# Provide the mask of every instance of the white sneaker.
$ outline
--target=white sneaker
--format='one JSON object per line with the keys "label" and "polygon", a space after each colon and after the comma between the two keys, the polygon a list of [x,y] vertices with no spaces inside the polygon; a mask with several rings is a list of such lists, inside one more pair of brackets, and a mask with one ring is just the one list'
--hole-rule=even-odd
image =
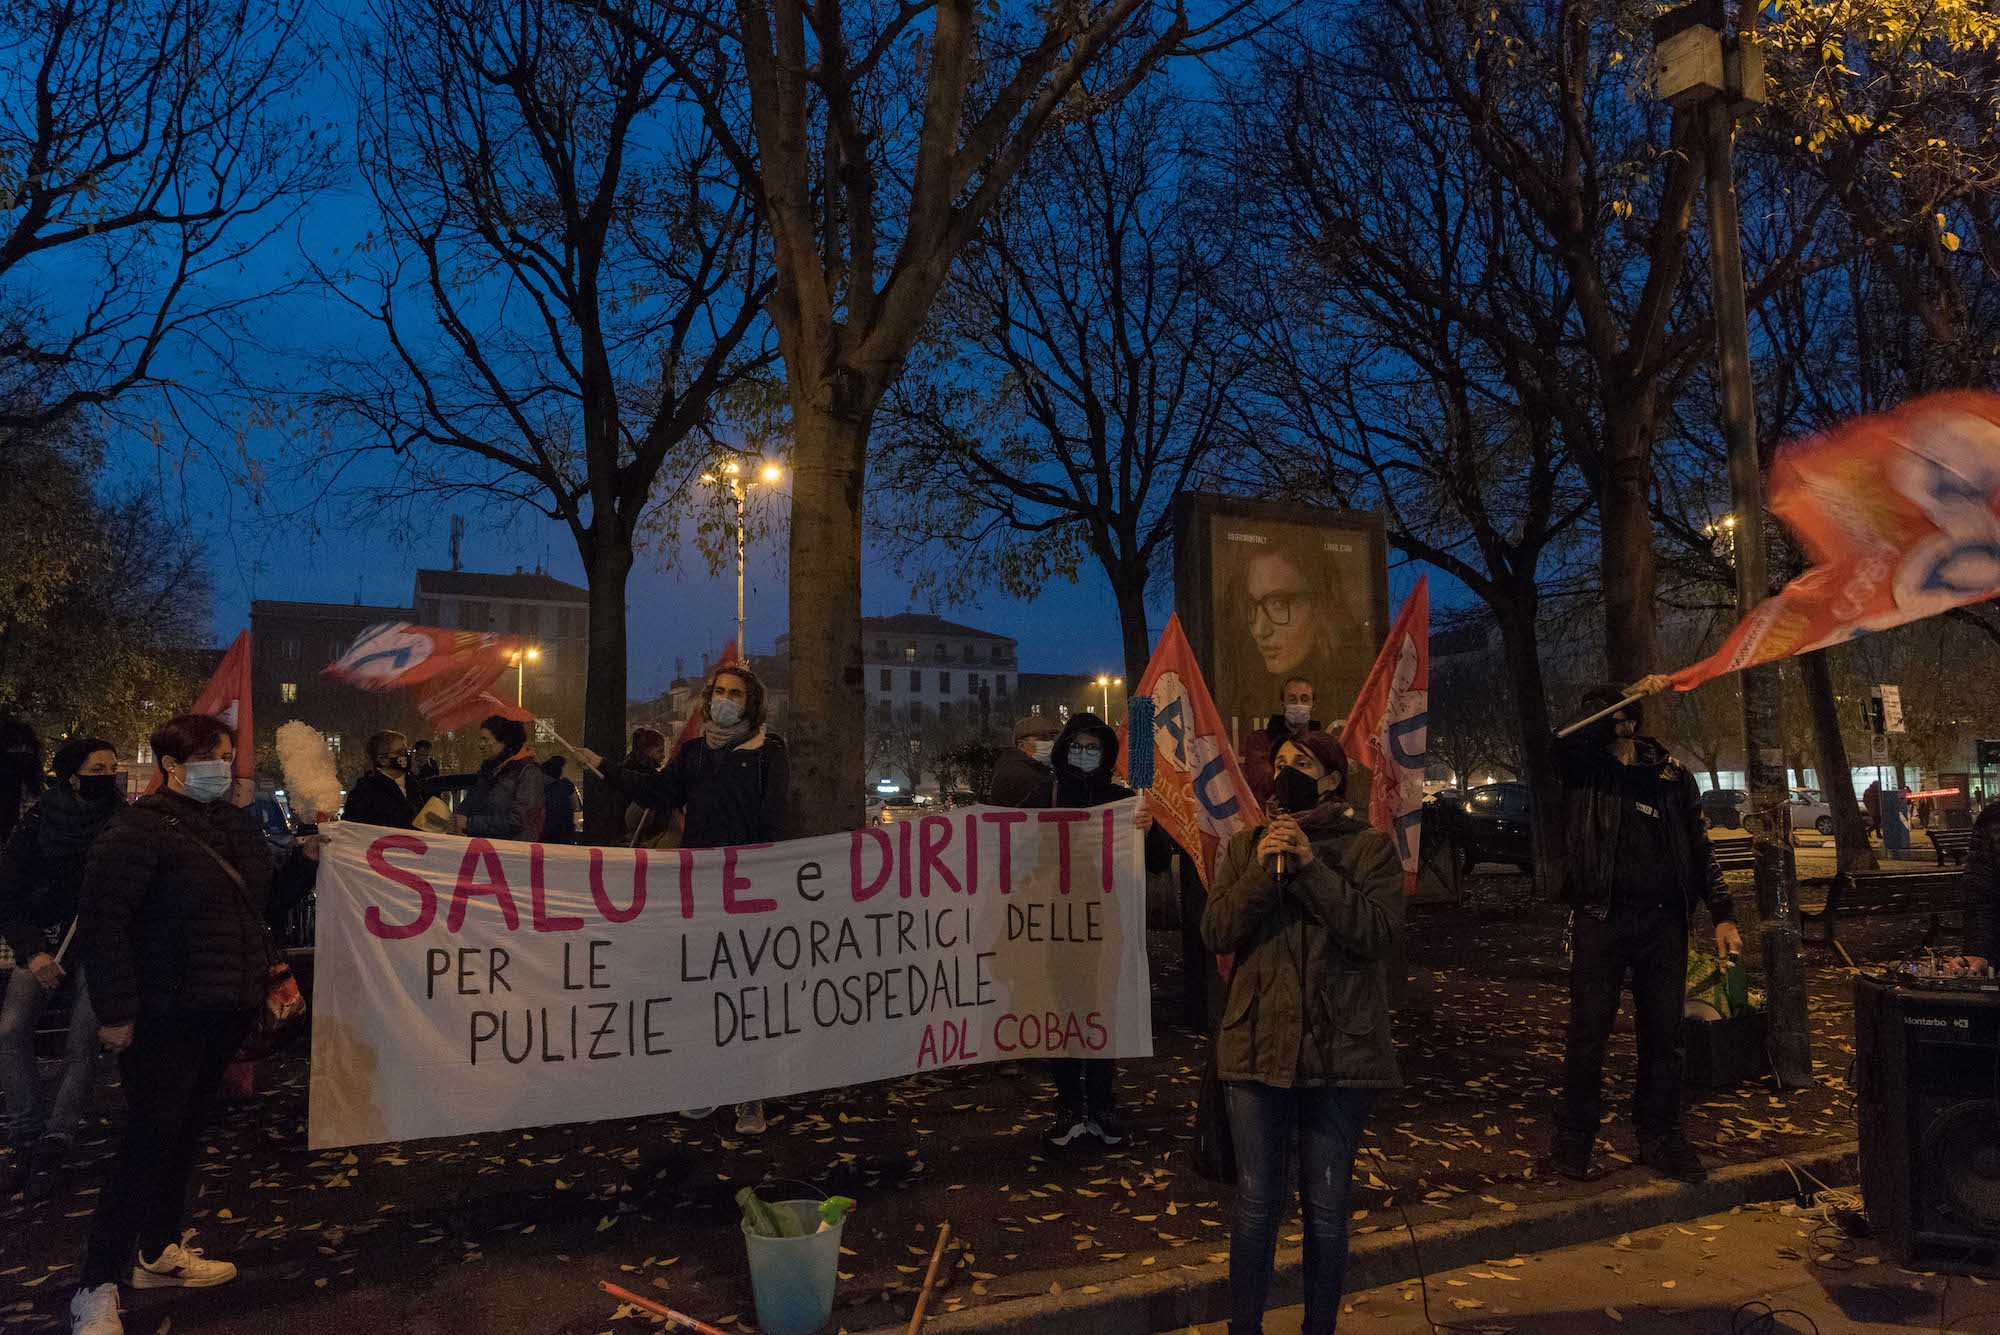
{"label": "white sneaker", "polygon": [[182,1243],[169,1244],[155,1261],[148,1262],[141,1253],[133,1271],[131,1283],[135,1289],[170,1287],[212,1287],[226,1283],[236,1278],[238,1271],[232,1263],[207,1259],[200,1250],[186,1247],[184,1238]]}
{"label": "white sneaker", "polygon": [[716,1106],[709,1106],[683,1110],[678,1114],[686,1119],[699,1121],[704,1119],[716,1112]]}
{"label": "white sneaker", "polygon": [[767,1132],[768,1126],[762,1101],[737,1105],[736,1132],[741,1135],[759,1135]]}
{"label": "white sneaker", "polygon": [[72,1322],[72,1335],[123,1335],[124,1330],[119,1311],[119,1293],[117,1284],[109,1283],[77,1291],[70,1306]]}

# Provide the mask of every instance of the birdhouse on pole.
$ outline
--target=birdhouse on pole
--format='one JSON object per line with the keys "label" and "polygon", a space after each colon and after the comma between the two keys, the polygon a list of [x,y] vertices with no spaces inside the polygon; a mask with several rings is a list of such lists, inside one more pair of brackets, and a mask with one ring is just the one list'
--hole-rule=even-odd
{"label": "birdhouse on pole", "polygon": [[1723,39],[1725,23],[1722,0],[1695,0],[1658,15],[1652,24],[1655,47],[1654,87],[1657,96],[1674,107],[1702,103],[1724,92],[1726,85]]}

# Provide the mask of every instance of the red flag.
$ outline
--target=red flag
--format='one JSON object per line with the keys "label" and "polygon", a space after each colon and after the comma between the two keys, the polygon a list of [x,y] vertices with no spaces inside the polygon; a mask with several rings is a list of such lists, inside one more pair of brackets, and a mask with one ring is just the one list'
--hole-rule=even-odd
{"label": "red flag", "polygon": [[1341,731],[1342,749],[1368,767],[1373,777],[1369,803],[1369,823],[1395,841],[1405,874],[1405,894],[1415,894],[1420,845],[1420,825],[1427,751],[1428,647],[1429,617],[1427,576],[1421,577],[1398,614]]}
{"label": "red flag", "polygon": [[1890,413],[1860,419],[1780,451],[1770,470],[1770,509],[1794,531],[1811,560],[1807,571],[1758,607],[1733,630],[1718,652],[1673,674],[1674,686],[1682,691],[1729,672],[1840,643],[2000,594],[2000,394],[1955,390],[1918,399]]}
{"label": "red flag", "polygon": [[490,688],[526,648],[525,642],[488,633],[453,631],[398,622],[377,624],[362,632],[340,659],[323,670],[327,675],[367,691],[410,690],[416,707],[434,730],[448,733],[497,713],[527,723],[534,715],[491,694]]}
{"label": "red flag", "polygon": [[[704,716],[702,702],[698,702],[677,739],[676,749],[701,733]],[[714,663],[716,667],[735,662],[738,657],[737,642],[733,639],[727,643]]]}
{"label": "red flag", "polygon": [[[235,733],[236,748],[232,769],[237,779],[254,778],[255,764],[251,674],[252,640],[249,631],[242,631],[234,640],[209,681],[197,697],[189,712],[219,718]],[[156,791],[162,780],[160,772],[156,769],[147,792]]]}
{"label": "red flag", "polygon": [[[1204,887],[1210,884],[1221,843],[1235,834],[1255,828],[1261,812],[1229,743],[1225,730],[1176,614],[1168,622],[1127,709],[1131,717],[1143,721],[1150,703],[1151,745],[1143,738],[1134,739],[1134,783],[1143,783],[1156,819],[1196,863]],[[1144,777],[1146,751],[1150,751],[1151,780]]]}

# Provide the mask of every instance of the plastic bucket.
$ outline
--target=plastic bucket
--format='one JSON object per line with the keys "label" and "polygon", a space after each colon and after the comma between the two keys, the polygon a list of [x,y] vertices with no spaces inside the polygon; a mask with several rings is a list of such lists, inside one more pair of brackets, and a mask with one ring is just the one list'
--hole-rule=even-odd
{"label": "plastic bucket", "polygon": [[771,1239],[753,1234],[747,1221],[741,1225],[746,1241],[758,1325],[763,1335],[816,1335],[830,1325],[844,1223],[815,1233],[821,1222],[817,1200],[773,1201],[773,1210],[793,1212],[807,1231],[804,1237]]}

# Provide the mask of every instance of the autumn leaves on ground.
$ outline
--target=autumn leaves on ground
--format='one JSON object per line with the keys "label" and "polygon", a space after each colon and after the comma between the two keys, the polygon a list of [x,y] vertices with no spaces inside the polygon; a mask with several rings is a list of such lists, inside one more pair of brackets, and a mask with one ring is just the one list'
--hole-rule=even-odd
{"label": "autumn leaves on ground", "polygon": [[[302,1052],[266,1064],[260,1097],[226,1112],[196,1182],[196,1244],[243,1266],[241,1283],[201,1294],[135,1294],[129,1329],[235,1333],[515,1331],[584,1335],[652,1327],[594,1288],[608,1278],[729,1330],[755,1329],[735,1191],[768,1183],[767,1196],[849,1194],[862,1204],[848,1226],[836,1323],[853,1332],[907,1320],[938,1223],[951,1220],[955,1255],[934,1311],[1034,1293],[1099,1287],[1134,1274],[1225,1259],[1229,1196],[1193,1173],[1188,1153],[1202,1039],[1179,1027],[1178,938],[1153,938],[1157,1058],[1125,1065],[1120,1087],[1136,1134],[1130,1146],[1052,1159],[1036,1139],[1050,1093],[1034,1066],[990,1065],[777,1102],[769,1135],[739,1140],[721,1113],[700,1124],[672,1116],[316,1154],[303,1149],[307,1073]],[[1558,1074],[1565,998],[1560,910],[1534,901],[1524,880],[1477,879],[1465,905],[1415,908],[1409,940],[1422,985],[1397,1027],[1407,1085],[1376,1114],[1353,1197],[1357,1233],[1402,1227],[1401,1206],[1418,1226],[1639,1182],[1622,1101],[1633,1067],[1629,1023],[1613,1039],[1612,1174],[1583,1188],[1538,1171],[1549,1092]],[[1728,1163],[1851,1140],[1851,1015],[1844,968],[1818,950],[1811,955],[1815,1086],[1774,1097],[1768,1084],[1690,1093],[1689,1135],[1707,1156]],[[98,1102],[107,1122],[84,1142],[68,1191],[37,1207],[8,1201],[1,1216],[0,1330],[53,1330],[69,1294],[119,1106],[107,1066]],[[1860,962],[1893,960],[1921,937],[1921,923],[1866,923],[1842,938]]]}

